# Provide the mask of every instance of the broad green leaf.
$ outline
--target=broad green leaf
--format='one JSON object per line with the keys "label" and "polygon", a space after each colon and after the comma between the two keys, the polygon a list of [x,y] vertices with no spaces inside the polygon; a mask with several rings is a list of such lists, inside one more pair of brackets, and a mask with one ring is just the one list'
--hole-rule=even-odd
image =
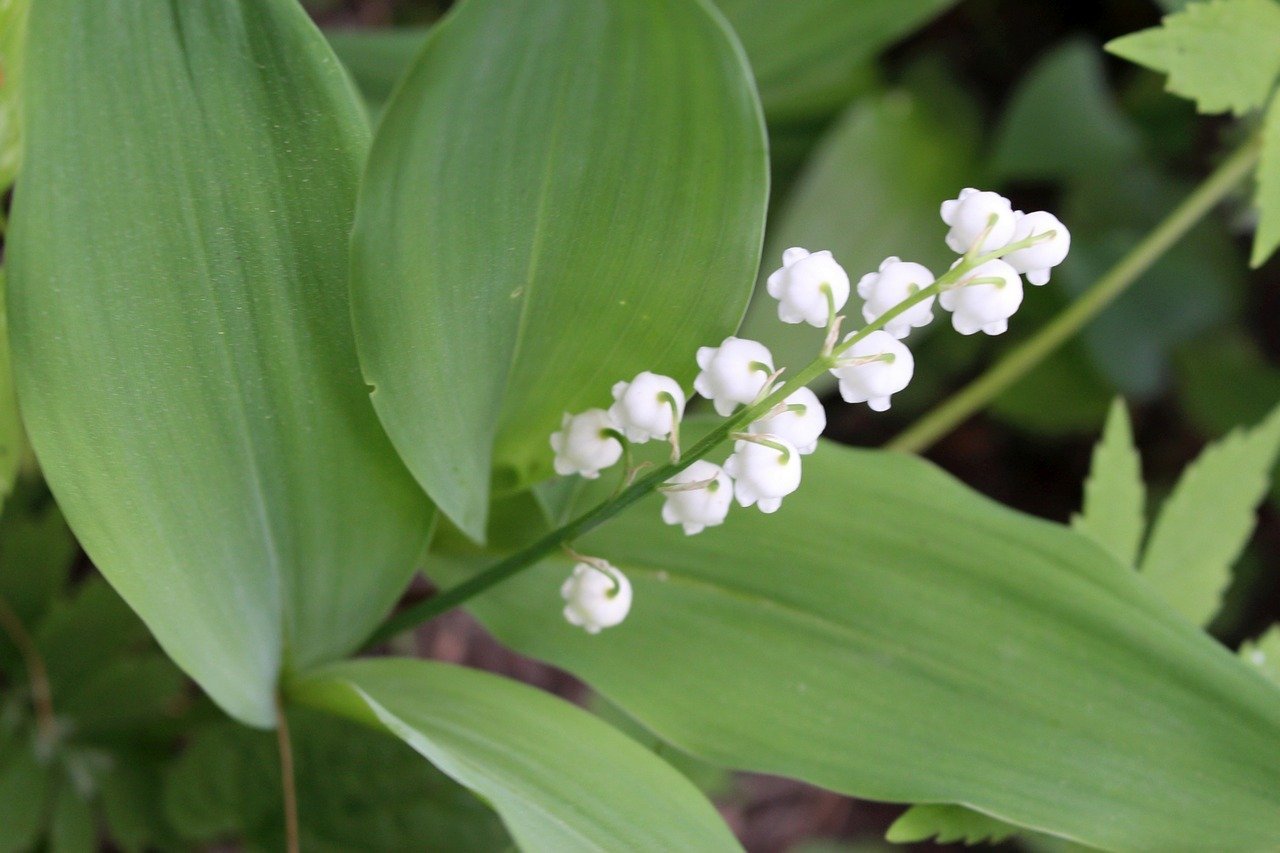
{"label": "broad green leaf", "polygon": [[1141,468],[1141,459],[1134,443],[1128,412],[1122,400],[1118,399],[1112,405],[1102,438],[1094,449],[1090,472],[1084,487],[1083,511],[1072,519],[1072,526],[1111,552],[1124,565],[1135,566],[1146,525],[1145,512],[1146,493]]}
{"label": "broad green leaf", "polygon": [[[295,761],[302,849],[329,851],[402,851],[418,849],[479,852],[501,850],[509,844],[497,817],[469,792],[426,763],[394,737],[304,708],[289,714]],[[168,775],[164,792],[165,809],[172,823],[188,841],[210,842],[237,837],[255,849],[278,850],[284,846],[279,763],[275,736],[223,721],[198,729]]]}
{"label": "broad green leaf", "polygon": [[1261,266],[1280,246],[1280,97],[1274,97],[1265,115],[1262,130],[1262,151],[1257,173],[1255,204],[1259,212],[1259,221],[1251,257],[1251,267]]}
{"label": "broad green leaf", "polygon": [[[26,22],[31,0],[0,0],[0,193],[4,192],[12,185],[21,161],[22,132],[21,119],[21,83],[24,62]],[[3,405],[3,388],[0,386],[0,406]],[[5,436],[0,431],[0,442]]]}
{"label": "broad green leaf", "polygon": [[[557,588],[571,569],[567,558],[551,559],[474,600],[472,609],[495,634],[521,652],[551,662],[583,679],[657,735],[685,751],[724,766],[799,778],[846,794],[885,801],[965,803],[997,818],[1113,849],[1272,849],[1280,842],[1280,692],[1161,602],[1136,573],[1124,570],[1110,554],[1074,531],[1010,511],[975,494],[928,464],[911,456],[824,446],[805,460],[805,482],[774,516],[736,511],[725,525],[691,538],[660,522],[658,498],[647,499],[575,543],[576,550],[608,559],[629,575],[636,595],[628,621],[593,638],[563,622]],[[471,553],[455,533],[442,539],[427,572],[447,589],[493,557]]]}
{"label": "broad green leaf", "polygon": [[1044,55],[1023,79],[1001,118],[992,149],[989,171],[996,180],[1062,180],[1085,174],[1107,173],[1140,157],[1139,137],[1130,120],[1119,111],[1106,79],[1100,50],[1094,43],[1080,39],[1068,40]]}
{"label": "broad green leaf", "polygon": [[[831,250],[855,283],[863,273],[874,271],[887,256],[894,255],[926,264],[938,272],[949,262],[942,239],[945,229],[937,215],[940,200],[953,196],[972,174],[977,139],[973,129],[939,112],[931,101],[906,90],[859,99],[826,136],[770,226],[760,277],[761,281],[781,264],[781,253],[790,246]],[[790,326],[778,321],[776,302],[759,286],[740,335],[767,343],[778,365],[796,370],[815,357],[822,342],[822,332],[806,325]],[[860,305],[856,295],[845,312],[851,329],[859,327]]]}
{"label": "broad green leaf", "polygon": [[393,732],[447,774],[491,803],[522,850],[565,852],[579,850],[739,850],[732,835],[700,792],[674,769],[602,721],[564,701],[527,686],[491,674],[436,662],[378,659],[330,665],[289,688],[294,699]]}
{"label": "broad green leaf", "polygon": [[981,842],[999,843],[1017,832],[1018,828],[997,819],[961,806],[952,804],[920,804],[911,807],[891,825],[886,834],[886,839],[896,843],[918,842],[933,839],[939,844],[961,843],[971,845]]}
{"label": "broad green leaf", "polygon": [[141,0],[105,4],[44,0],[33,8],[26,85],[29,154],[15,202],[10,258],[9,305],[15,372],[32,443],[67,519],[92,559],[148,625],[167,652],[229,712],[254,725],[269,726],[278,671],[337,658],[353,649],[392,605],[411,573],[428,527],[429,508],[379,429],[358,370],[348,312],[346,239],[368,133],[349,83],[318,32],[293,0],[191,0],[172,6]]}
{"label": "broad green leaf", "polygon": [[23,445],[23,433],[18,411],[10,363],[8,336],[5,307],[5,269],[0,266],[0,510],[4,507],[19,471]]}
{"label": "broad green leaf", "polygon": [[1167,88],[1172,93],[1195,101],[1201,113],[1233,112],[1237,116],[1264,105],[1280,70],[1280,5],[1274,0],[1211,0],[1187,4],[1186,8],[1164,18],[1161,26],[1120,37],[1106,44],[1107,50],[1125,59],[1169,75]]}
{"label": "broad green leaf", "polygon": [[717,343],[739,324],[757,265],[768,183],[762,119],[744,58],[722,22],[699,0],[557,0],[515,5],[498,0],[467,0],[437,26],[382,119],[370,157],[354,233],[353,302],[361,360],[380,417],[404,459],[441,510],[472,536],[482,536],[493,468],[500,489],[536,482],[551,475],[550,437],[566,411],[610,404],[609,386],[646,369],[691,381],[696,346]]}
{"label": "broad green leaf", "polygon": [[1231,577],[1231,566],[1249,540],[1256,523],[1256,507],[1267,492],[1280,447],[1280,407],[1276,407],[1264,422],[1249,430],[1237,430],[1206,448],[1185,470],[1157,516],[1140,567],[1147,580],[1177,610],[1197,624],[1207,624],[1219,608],[1221,596]]}
{"label": "broad green leaf", "polygon": [[1272,627],[1256,640],[1244,643],[1240,649],[1240,657],[1260,670],[1268,679],[1280,687],[1280,628]]}
{"label": "broad green leaf", "polygon": [[757,79],[761,98],[771,122],[806,119],[834,112],[862,85],[862,68],[883,50],[920,27],[951,6],[957,0],[809,0],[715,0],[741,39]]}
{"label": "broad green leaf", "polygon": [[426,37],[426,30],[418,28],[388,28],[373,30],[347,30],[327,31],[325,35],[334,51],[348,71],[373,112],[379,112],[390,98],[395,86],[422,47]]}

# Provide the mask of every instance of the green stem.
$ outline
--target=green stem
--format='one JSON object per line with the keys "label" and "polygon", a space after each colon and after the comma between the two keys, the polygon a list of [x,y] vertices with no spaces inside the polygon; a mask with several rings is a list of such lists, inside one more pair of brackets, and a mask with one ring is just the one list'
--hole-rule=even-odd
{"label": "green stem", "polygon": [[1049,355],[1074,336],[1130,286],[1220,202],[1251,174],[1260,156],[1261,140],[1255,137],[1233,154],[1123,258],[1065,310],[1027,341],[1012,349],[981,376],[957,392],[885,445],[886,449],[915,453],[926,449],[1029,373]]}
{"label": "green stem", "polygon": [[277,697],[276,704],[276,726],[277,740],[281,769],[282,791],[287,853],[300,853],[300,840],[294,757],[290,731],[281,698]]}

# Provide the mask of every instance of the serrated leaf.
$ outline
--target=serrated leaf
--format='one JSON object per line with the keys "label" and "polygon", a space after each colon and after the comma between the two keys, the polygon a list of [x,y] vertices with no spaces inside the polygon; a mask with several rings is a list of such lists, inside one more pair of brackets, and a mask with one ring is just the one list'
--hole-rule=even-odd
{"label": "serrated leaf", "polygon": [[1109,51],[1125,59],[1169,75],[1167,87],[1171,93],[1194,100],[1202,113],[1234,112],[1238,116],[1265,104],[1280,71],[1280,5],[1273,0],[1211,0],[1188,4],[1184,10],[1166,16],[1160,26],[1114,39],[1105,46]]}
{"label": "serrated leaf", "polygon": [[425,47],[387,108],[370,154],[353,237],[352,299],[361,362],[383,424],[409,467],[446,515],[473,536],[482,536],[492,482],[500,492],[549,478],[553,453],[548,442],[565,412],[610,404],[609,385],[649,369],[689,383],[697,369],[691,355],[699,344],[716,344],[739,324],[758,262],[768,182],[763,120],[745,60],[724,23],[700,0],[543,0],[537,3],[469,0],[432,29]]}
{"label": "serrated leaf", "polygon": [[1197,624],[1205,626],[1219,609],[1221,596],[1231,579],[1231,566],[1249,540],[1256,523],[1256,507],[1269,489],[1272,469],[1280,452],[1280,406],[1265,421],[1250,430],[1238,430],[1210,445],[1184,471],[1174,489],[1159,511],[1141,562],[1141,570],[1149,583],[1178,611]]}
{"label": "serrated leaf", "polygon": [[358,660],[326,667],[290,686],[289,695],[299,701],[389,731],[406,742],[443,771],[490,802],[522,849],[561,853],[603,849],[635,849],[712,851],[741,849],[712,806],[688,780],[638,744],[578,707],[528,686],[481,671],[434,662],[386,658]]}
{"label": "serrated leaf", "polygon": [[1256,175],[1256,188],[1254,202],[1259,214],[1259,221],[1254,240],[1250,263],[1252,267],[1260,267],[1280,246],[1280,95],[1273,98],[1264,118],[1262,129],[1262,149]]}
{"label": "serrated leaf", "polygon": [[991,816],[954,804],[919,804],[911,807],[890,826],[885,835],[887,840],[896,843],[918,842],[933,839],[940,844],[962,843],[968,845],[980,843],[999,843],[1018,832],[1019,828]]}
{"label": "serrated leaf", "polygon": [[381,431],[360,376],[349,313],[347,240],[369,132],[353,89],[329,48],[295,0],[123,0],[109,4],[40,0],[32,9],[24,91],[27,149],[8,242],[10,329],[15,374],[31,441],[59,505],[95,564],[146,622],[166,651],[224,708],[254,725],[271,726],[278,671],[343,656],[360,644],[401,593],[425,540],[431,510]]}
{"label": "serrated leaf", "polygon": [[1084,488],[1083,511],[1072,518],[1072,526],[1112,552],[1125,565],[1135,567],[1146,523],[1145,516],[1146,492],[1141,469],[1141,459],[1134,443],[1128,412],[1122,400],[1118,399],[1113,402],[1101,439],[1094,449],[1090,472]]}
{"label": "serrated leaf", "polygon": [[1246,642],[1241,645],[1239,652],[1240,657],[1255,667],[1276,685],[1280,687],[1280,628],[1272,627],[1255,640]]}

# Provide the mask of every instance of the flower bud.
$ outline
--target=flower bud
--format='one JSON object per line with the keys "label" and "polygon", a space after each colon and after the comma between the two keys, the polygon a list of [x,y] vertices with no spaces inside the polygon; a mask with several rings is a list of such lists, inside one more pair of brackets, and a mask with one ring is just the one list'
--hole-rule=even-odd
{"label": "flower bud", "polygon": [[665,501],[661,512],[663,521],[670,525],[681,524],[687,536],[697,534],[705,528],[722,524],[726,517],[733,498],[733,482],[720,466],[705,460],[699,460],[667,481],[668,485],[677,486],[695,483],[706,483],[698,488],[673,490],[665,493]]}
{"label": "flower bud", "polygon": [[1008,320],[1017,310],[1024,298],[1021,279],[1015,269],[1003,260],[996,259],[982,264],[967,273],[957,286],[943,292],[940,297],[941,307],[952,312],[952,325],[958,333],[968,335],[981,331],[989,335],[1001,334],[1007,330]]}
{"label": "flower bud", "polygon": [[601,560],[592,565],[586,562],[577,562],[571,575],[561,587],[561,594],[566,603],[563,612],[565,619],[572,625],[584,628],[590,634],[599,633],[602,629],[618,625],[627,617],[632,601],[632,588],[627,578],[613,565]]}
{"label": "flower bud", "polygon": [[827,326],[832,311],[837,312],[846,304],[850,291],[850,283],[846,272],[834,259],[830,251],[809,252],[802,248],[794,247],[783,253],[783,266],[768,277],[766,284],[768,294],[779,300],[778,315],[782,322],[794,324],[804,322],[819,328]]}
{"label": "flower bud", "polygon": [[750,425],[749,432],[756,434],[769,434],[783,438],[796,447],[799,453],[806,455],[815,452],[819,438],[827,425],[824,408],[815,393],[807,387],[802,387],[788,396],[780,406],[782,410]]}
{"label": "flower bud", "polygon": [[563,476],[577,474],[589,479],[597,479],[600,471],[615,464],[621,456],[623,447],[614,433],[619,429],[610,414],[602,409],[596,408],[574,415],[566,413],[563,417],[561,430],[551,435],[550,444],[555,453],[554,466],[556,473]]}
{"label": "flower bud", "polygon": [[1012,242],[1019,242],[1035,236],[1054,232],[1052,237],[1029,247],[1016,250],[1004,256],[1003,260],[1020,273],[1025,274],[1028,281],[1035,286],[1048,283],[1051,269],[1062,263],[1070,250],[1070,233],[1056,216],[1046,211],[1035,211],[1027,214],[1016,212],[1016,224]]}
{"label": "flower bud", "polygon": [[[935,279],[931,272],[920,264],[902,261],[896,257],[890,257],[881,263],[878,271],[863,276],[858,282],[857,291],[860,297],[865,300],[862,310],[865,321],[870,323],[920,290],[932,284]],[[933,321],[934,296],[917,304],[891,320],[882,328],[898,340],[907,337],[913,327],[923,327]]]}
{"label": "flower bud", "polygon": [[873,411],[884,411],[890,408],[892,395],[906,388],[914,374],[914,359],[907,347],[891,335],[882,330],[872,332],[852,345],[840,355],[840,360],[849,362],[833,368],[830,372],[839,379],[839,389],[844,401],[852,403],[866,402]]}
{"label": "flower bud", "polygon": [[683,413],[686,400],[683,391],[677,382],[672,378],[646,371],[640,373],[630,382],[618,382],[611,388],[615,402],[608,412],[628,439],[636,443],[643,443],[652,438],[668,438]]}
{"label": "flower bud", "polygon": [[694,388],[698,393],[712,401],[716,412],[722,416],[729,416],[738,404],[751,403],[759,396],[774,371],[772,355],[764,345],[754,341],[728,336],[718,348],[702,347],[697,350],[697,362],[702,371],[695,377]]}
{"label": "flower bud", "polygon": [[784,438],[773,436],[760,436],[761,440],[767,440],[776,447],[749,440],[736,441],[734,452],[725,463],[724,470],[733,478],[736,501],[744,508],[756,504],[762,512],[771,513],[779,509],[783,497],[797,490],[801,477],[800,454],[794,446]]}
{"label": "flower bud", "polygon": [[953,251],[964,254],[971,251],[982,253],[994,251],[1008,244],[1014,235],[1015,219],[1010,201],[997,193],[966,188],[953,200],[944,201],[941,206],[941,216],[945,224],[951,226],[945,242]]}

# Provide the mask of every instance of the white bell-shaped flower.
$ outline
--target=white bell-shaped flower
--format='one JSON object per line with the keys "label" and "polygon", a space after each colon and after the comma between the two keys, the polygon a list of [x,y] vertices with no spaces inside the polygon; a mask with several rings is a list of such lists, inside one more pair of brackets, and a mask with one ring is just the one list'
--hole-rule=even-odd
{"label": "white bell-shaped flower", "polygon": [[572,573],[561,587],[561,595],[566,603],[563,612],[565,619],[572,625],[584,628],[590,634],[599,633],[602,629],[618,625],[627,617],[632,601],[632,588],[626,576],[614,566],[602,560],[597,560],[592,563],[580,562],[576,564]]}
{"label": "white bell-shaped flower", "polygon": [[965,188],[956,199],[944,201],[941,206],[941,216],[945,224],[952,226],[946,237],[946,244],[954,251],[962,254],[971,251],[982,253],[994,251],[1008,244],[1013,237],[1015,225],[1014,211],[1008,199],[994,192]]}
{"label": "white bell-shaped flower", "polygon": [[754,341],[730,336],[718,347],[700,347],[697,352],[697,362],[701,370],[694,382],[695,391],[713,402],[716,412],[722,416],[729,416],[738,404],[751,403],[759,396],[774,371],[772,355],[764,345]]}
{"label": "white bell-shaped flower", "polygon": [[989,335],[1003,334],[1008,328],[1008,320],[1017,310],[1023,299],[1022,281],[1016,270],[1003,260],[995,259],[980,265],[967,273],[956,287],[944,291],[939,298],[941,306],[952,313],[952,325],[958,333],[968,335],[981,331]]}
{"label": "white bell-shaped flower", "polygon": [[816,451],[819,438],[827,425],[824,408],[815,393],[807,387],[801,387],[788,396],[773,414],[752,424],[748,430],[755,434],[771,434],[785,439],[797,448],[798,452],[805,456]]}
{"label": "white bell-shaped flower", "polygon": [[[920,290],[934,283],[934,275],[925,267],[917,263],[903,261],[891,256],[883,261],[877,271],[863,276],[857,284],[857,293],[864,301],[862,311],[865,321],[870,323]],[[912,328],[927,326],[933,319],[932,309],[935,297],[926,299],[889,321],[883,329],[897,339],[906,338]]]}
{"label": "white bell-shaped flower", "polygon": [[820,328],[827,326],[832,312],[839,312],[848,300],[850,289],[849,279],[844,269],[834,258],[831,252],[826,250],[810,253],[803,248],[793,247],[783,252],[783,266],[768,277],[766,284],[768,294],[779,301],[778,314],[782,322],[794,324],[804,322]]}
{"label": "white bell-shaped flower", "polygon": [[801,478],[800,454],[795,446],[783,438],[771,435],[759,437],[770,444],[747,440],[737,440],[734,452],[725,463],[724,470],[733,478],[736,501],[744,508],[756,504],[762,512],[773,513],[780,507],[782,498],[798,489]]}
{"label": "white bell-shaped flower", "polygon": [[908,348],[897,339],[883,330],[877,330],[853,344],[838,357],[843,363],[829,371],[839,379],[839,390],[844,400],[851,403],[866,402],[873,411],[884,411],[890,408],[892,395],[906,388],[914,374],[914,359]]}
{"label": "white bell-shaped flower", "polygon": [[631,382],[618,382],[611,388],[615,402],[608,412],[628,440],[642,444],[652,438],[664,439],[669,436],[683,414],[686,400],[680,385],[673,378],[646,371],[639,373]]}
{"label": "white bell-shaped flower", "polygon": [[1044,285],[1049,281],[1051,269],[1062,263],[1070,249],[1070,232],[1057,217],[1046,211],[1036,211],[1029,213],[1017,212],[1015,231],[1011,242],[1019,242],[1038,235],[1052,234],[1053,236],[1026,248],[1016,250],[1004,256],[1003,260],[1020,273],[1025,274],[1028,281],[1034,285]]}
{"label": "white bell-shaped flower", "polygon": [[664,490],[665,500],[661,513],[664,522],[671,525],[680,524],[687,535],[697,534],[707,527],[720,525],[724,522],[733,499],[733,482],[720,466],[705,460],[699,460],[667,481],[667,485],[677,487],[669,490]]}
{"label": "white bell-shaped flower", "polygon": [[618,427],[609,413],[596,407],[573,416],[567,413],[563,417],[561,430],[550,435],[550,444],[555,453],[554,468],[558,475],[578,474],[588,479],[596,479],[602,469],[610,467],[618,461],[623,451],[622,445],[617,437]]}

